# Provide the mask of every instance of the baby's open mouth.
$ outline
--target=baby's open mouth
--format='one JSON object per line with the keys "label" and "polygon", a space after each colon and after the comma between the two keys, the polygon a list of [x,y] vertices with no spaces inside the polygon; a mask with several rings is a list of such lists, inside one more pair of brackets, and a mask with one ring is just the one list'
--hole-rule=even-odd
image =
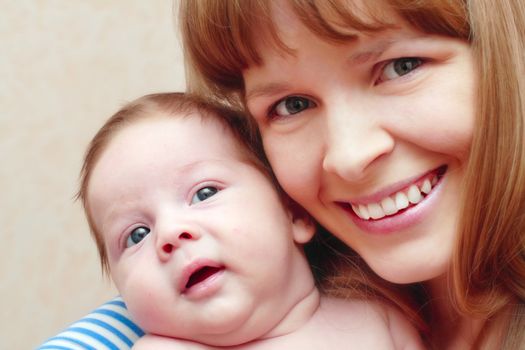
{"label": "baby's open mouth", "polygon": [[187,290],[196,285],[203,282],[217,273],[223,270],[224,268],[225,267],[203,266],[191,274],[185,286],[186,291]]}
{"label": "baby's open mouth", "polygon": [[429,173],[414,183],[409,186],[387,196],[377,202],[371,203],[339,203],[346,208],[351,207],[352,211],[360,218],[364,220],[377,220],[389,216],[395,215],[417,205],[427,196],[429,195],[444,175],[447,169],[446,164]]}

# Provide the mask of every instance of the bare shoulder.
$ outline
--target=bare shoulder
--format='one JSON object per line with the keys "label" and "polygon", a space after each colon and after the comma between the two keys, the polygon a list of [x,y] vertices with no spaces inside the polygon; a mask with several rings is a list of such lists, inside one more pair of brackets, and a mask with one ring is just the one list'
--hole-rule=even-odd
{"label": "bare shoulder", "polygon": [[198,343],[182,340],[158,336],[150,335],[145,335],[137,341],[134,345],[132,349],[135,350],[207,350],[212,348]]}
{"label": "bare shoulder", "polygon": [[388,326],[388,310],[384,305],[372,301],[356,299],[345,299],[339,298],[323,297],[321,303],[319,311],[319,315],[331,323],[353,326],[359,328],[369,326],[384,328]]}
{"label": "bare shoulder", "polygon": [[425,348],[418,332],[405,316],[397,309],[391,306],[385,305],[381,305],[387,318],[389,331],[396,346],[396,349],[409,350],[417,350]]}
{"label": "bare shoulder", "polygon": [[369,300],[329,298],[324,297],[315,322],[319,331],[331,334],[338,333],[337,337],[353,344],[361,344],[361,348],[371,348],[413,350],[424,349],[418,333],[412,325],[395,309],[381,303]]}

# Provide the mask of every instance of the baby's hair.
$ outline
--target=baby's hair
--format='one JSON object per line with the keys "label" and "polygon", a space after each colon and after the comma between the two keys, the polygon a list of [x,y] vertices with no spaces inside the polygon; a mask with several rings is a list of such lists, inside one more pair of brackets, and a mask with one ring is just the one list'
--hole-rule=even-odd
{"label": "baby's hair", "polygon": [[[239,146],[246,159],[260,170],[275,184],[277,184],[265,158],[258,132],[249,119],[240,113],[224,106],[220,106],[191,94],[174,92],[152,94],[141,97],[127,104],[109,118],[92,139],[86,151],[80,175],[80,185],[76,198],[80,199],[84,208],[90,229],[97,246],[103,271],[105,273],[109,272],[109,268],[105,244],[102,235],[98,230],[92,218],[87,194],[91,175],[100,157],[107,148],[112,139],[122,130],[138,121],[146,120],[150,118],[171,118],[198,117],[204,120],[215,120],[222,124],[230,133]],[[281,198],[283,193],[277,186]]]}

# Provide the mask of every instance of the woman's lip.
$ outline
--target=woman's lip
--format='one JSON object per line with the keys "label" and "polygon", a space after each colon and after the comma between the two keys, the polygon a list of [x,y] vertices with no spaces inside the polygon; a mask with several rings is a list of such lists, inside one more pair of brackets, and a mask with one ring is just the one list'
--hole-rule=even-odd
{"label": "woman's lip", "polygon": [[358,217],[354,212],[350,206],[340,206],[360,229],[365,232],[377,234],[387,234],[403,230],[419,222],[427,215],[429,215],[432,208],[435,205],[439,198],[446,176],[444,176],[439,178],[439,180],[428,195],[420,202],[416,205],[401,211],[391,216],[386,216],[380,219],[375,219],[365,220]]}
{"label": "woman's lip", "polygon": [[363,204],[367,204],[380,202],[383,199],[391,195],[407,188],[411,185],[416,183],[421,180],[429,176],[433,173],[436,175],[444,174],[446,170],[447,166],[446,165],[442,165],[434,169],[419,175],[397,182],[382,189],[370,195],[352,198],[350,201],[345,200],[337,201],[335,202],[340,203],[347,203],[356,205]]}

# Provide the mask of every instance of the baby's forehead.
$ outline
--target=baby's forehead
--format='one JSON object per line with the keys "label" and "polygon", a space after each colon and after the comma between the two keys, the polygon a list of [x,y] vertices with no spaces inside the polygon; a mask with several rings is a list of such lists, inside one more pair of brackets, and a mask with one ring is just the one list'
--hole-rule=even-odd
{"label": "baby's forehead", "polygon": [[156,167],[163,166],[167,163],[172,163],[175,167],[179,164],[188,164],[214,158],[228,160],[244,158],[242,147],[231,131],[222,123],[218,120],[210,118],[203,118],[197,114],[184,116],[160,115],[145,119],[139,119],[125,125],[115,132],[105,146],[100,155],[93,170],[94,174],[101,171],[107,174],[120,171],[120,169],[131,169],[139,167]]}
{"label": "baby's forehead", "polygon": [[[203,145],[212,138],[214,142],[229,143],[234,139],[231,131],[226,124],[217,118],[210,117],[205,114],[196,112],[171,114],[161,113],[127,123],[116,132],[108,146],[115,143],[128,143],[133,144],[140,143],[142,139],[154,146],[158,143],[171,141],[180,145],[186,143],[193,143]],[[220,138],[214,138],[212,137],[220,134]]]}
{"label": "baby's forehead", "polygon": [[212,117],[208,117],[195,113],[191,114],[171,115],[163,113],[158,115],[138,119],[124,125],[115,132],[100,153],[92,169],[88,187],[90,194],[95,190],[99,193],[102,187],[109,191],[112,187],[118,187],[121,182],[128,181],[133,176],[140,181],[150,180],[163,181],[162,173],[173,173],[192,164],[205,163],[215,160],[223,163],[238,162],[256,166],[261,172],[265,170],[259,163],[258,159],[231,129],[222,121]]}
{"label": "baby's forehead", "polygon": [[252,165],[233,136],[228,134],[228,130],[220,122],[191,117],[193,118],[158,118],[132,123],[119,130],[108,143],[93,167],[88,187],[88,196],[90,201],[96,197],[105,197],[109,192],[114,193],[121,190],[138,191],[142,189],[147,185],[156,186],[164,186],[169,182],[173,182],[175,176],[182,180],[192,173],[192,169],[197,168],[205,170],[240,163]]}
{"label": "baby's forehead", "polygon": [[[219,134],[233,134],[225,122],[214,116],[207,113],[203,112],[197,111],[171,113],[160,111],[155,113],[151,113],[146,116],[131,119],[121,124],[113,133],[108,141],[106,148],[109,148],[112,144],[138,141],[145,138],[155,135],[154,139],[159,139],[165,136],[175,135],[179,130],[184,130],[184,133],[188,133],[198,135],[202,138],[212,133]],[[230,137],[222,138],[225,142],[229,141]],[[135,139],[129,136],[133,135]]]}

